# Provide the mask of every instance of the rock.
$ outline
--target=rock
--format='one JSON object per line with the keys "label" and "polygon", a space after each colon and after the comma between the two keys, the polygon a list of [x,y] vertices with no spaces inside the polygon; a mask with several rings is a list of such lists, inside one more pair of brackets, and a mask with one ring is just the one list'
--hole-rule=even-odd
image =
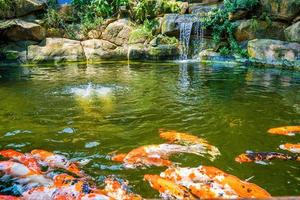
{"label": "rock", "polygon": [[147,46],[140,44],[136,44],[138,45],[133,45],[129,47],[128,54],[128,59],[131,60],[170,60],[177,59],[179,56],[179,50],[176,45],[159,45],[154,47],[152,46]]}
{"label": "rock", "polygon": [[199,54],[200,59],[203,60],[208,60],[213,57],[220,57],[221,55],[220,53],[213,51],[215,50],[210,49],[206,49],[206,50],[201,51]]}
{"label": "rock", "polygon": [[237,11],[229,13],[228,19],[231,21],[239,20],[245,18],[247,16],[248,12],[247,10],[237,10]]}
{"label": "rock", "polygon": [[102,32],[98,30],[92,30],[87,33],[89,34],[87,34],[89,39],[99,39],[101,36]]}
{"label": "rock", "polygon": [[85,60],[84,52],[82,47],[80,41],[73,40],[62,38],[47,38],[39,44],[37,45],[32,45],[28,47],[28,60],[31,62],[38,62],[53,61],[57,62],[68,61],[80,61]]}
{"label": "rock", "polygon": [[125,45],[128,44],[130,34],[133,29],[132,24],[129,20],[125,19],[121,19],[111,23],[107,26],[105,30],[102,34],[102,39],[106,40],[119,46]]}
{"label": "rock", "polygon": [[126,59],[127,57],[127,49],[122,47],[120,47],[108,41],[96,39],[93,39],[84,41],[81,42],[84,52],[87,61],[96,61],[106,59],[113,59],[117,60]]}
{"label": "rock", "polygon": [[45,29],[41,26],[37,24],[19,19],[12,19],[14,20],[10,20],[2,21],[0,23],[0,36],[4,38],[5,40],[14,41],[27,40],[40,41],[44,39],[46,34],[45,33]]}
{"label": "rock", "polygon": [[153,37],[152,33],[148,31],[143,29],[144,28],[140,28],[133,30],[130,35],[129,40],[129,44],[134,44],[141,43],[143,44],[149,42]]}
{"label": "rock", "polygon": [[162,35],[163,34],[172,35],[176,35],[178,32],[178,28],[176,26],[176,22],[175,24],[176,18],[180,15],[176,14],[165,14],[162,20],[161,25],[162,23],[161,28]]}
{"label": "rock", "polygon": [[9,1],[11,4],[9,7],[13,8],[4,12],[0,12],[0,19],[5,19],[18,17],[30,14],[30,13],[44,9],[46,4],[46,0],[13,0]]}
{"label": "rock", "polygon": [[37,42],[31,41],[20,41],[16,42],[11,42],[0,45],[0,57],[2,57],[2,62],[6,63],[10,62],[15,63],[25,63],[27,60],[27,50],[28,46],[37,44]]}
{"label": "rock", "polygon": [[180,29],[180,25],[179,24],[183,22],[189,22],[194,23],[200,20],[199,19],[197,16],[198,15],[190,14],[181,15],[177,14],[166,14],[162,20],[162,24],[161,33],[170,36],[179,36]]}
{"label": "rock", "polygon": [[60,38],[64,37],[65,33],[65,30],[60,28],[48,28],[46,31],[46,37],[53,37]]}
{"label": "rock", "polygon": [[292,42],[296,42],[300,43],[300,21],[292,25],[285,29],[285,32],[284,30],[286,40]]}
{"label": "rock", "polygon": [[286,20],[288,21],[292,20],[299,14],[300,10],[300,1],[298,0],[260,0],[264,12],[265,12],[274,19]]}
{"label": "rock", "polygon": [[238,25],[234,34],[236,39],[239,41],[242,41],[256,39],[262,39],[266,38],[271,39],[276,39],[283,40],[284,38],[284,30],[287,26],[286,24],[279,22],[273,22],[269,23],[265,21],[255,20],[251,19],[253,20],[241,20],[236,22],[237,26]]}
{"label": "rock", "polygon": [[159,34],[161,35],[156,36],[153,40],[150,41],[150,45],[154,47],[161,45],[173,45],[177,46],[179,42],[178,41],[176,37],[170,37],[166,36]]}
{"label": "rock", "polygon": [[248,42],[248,48],[247,46],[249,57],[252,58],[263,61],[269,62],[284,61],[284,60],[291,61],[295,61],[300,60],[300,44],[298,43],[294,43],[277,40],[265,39],[256,39]]}
{"label": "rock", "polygon": [[221,8],[224,5],[221,3],[216,3],[212,4],[204,3],[191,3],[193,4],[189,4],[189,13],[194,14],[198,14],[205,15],[209,12],[215,9]]}

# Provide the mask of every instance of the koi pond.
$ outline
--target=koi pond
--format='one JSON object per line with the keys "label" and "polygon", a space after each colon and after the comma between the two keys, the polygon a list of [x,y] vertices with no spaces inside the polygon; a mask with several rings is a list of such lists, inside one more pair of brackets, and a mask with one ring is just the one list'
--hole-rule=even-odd
{"label": "koi pond", "polygon": [[[172,155],[169,160],[183,167],[196,167],[200,165],[214,166],[240,178],[254,183],[265,189],[273,196],[293,196],[300,195],[300,162],[275,160],[258,163],[237,163],[235,157],[248,150],[260,152],[272,151],[295,155],[278,147],[282,143],[300,143],[300,134],[293,137],[269,134],[267,130],[274,127],[300,124],[300,72],[237,66],[226,64],[172,63],[105,62],[96,64],[73,64],[54,66],[49,65],[26,68],[0,68],[0,149],[12,149],[24,152],[29,152],[34,149],[42,149],[64,155],[74,161],[90,161],[81,168],[93,178],[100,187],[106,176],[112,175],[128,181],[131,190],[145,198],[158,198],[160,194],[150,187],[148,182],[143,180],[145,174],[158,174],[166,169],[165,167],[150,167],[127,169],[121,164],[110,160],[111,154],[126,153],[135,148],[145,145],[166,143],[159,136],[159,129],[174,130],[191,134],[205,139],[220,150],[221,155],[212,161],[207,157],[184,153]],[[0,193],[9,194],[17,194],[17,188],[7,185],[3,176],[1,180]]]}

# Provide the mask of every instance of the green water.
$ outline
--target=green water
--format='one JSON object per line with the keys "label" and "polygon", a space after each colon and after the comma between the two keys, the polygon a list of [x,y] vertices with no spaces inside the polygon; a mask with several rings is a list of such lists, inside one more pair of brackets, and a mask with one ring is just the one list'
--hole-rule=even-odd
{"label": "green water", "polygon": [[[285,152],[278,149],[279,144],[290,142],[300,142],[300,135],[293,137],[269,135],[266,131],[272,127],[300,124],[300,73],[270,69],[235,67],[218,64],[204,66],[197,63],[144,63],[108,62],[92,65],[39,66],[39,68],[0,69],[0,144],[2,149],[12,148],[24,152],[39,148],[64,154],[71,158],[89,158],[93,160],[83,168],[89,174],[93,176],[100,186],[105,175],[114,174],[121,178],[129,180],[133,191],[148,199],[158,197],[158,193],[151,189],[148,184],[142,180],[145,173],[160,173],[165,168],[131,169],[122,169],[119,164],[110,161],[105,155],[115,151],[125,152],[142,145],[163,143],[158,134],[158,128],[172,129],[193,134],[205,138],[220,149],[222,155],[212,162],[205,158],[186,154],[173,156],[172,160],[184,166],[213,165],[243,179],[254,177],[250,180],[266,189],[274,196],[300,195],[300,163],[292,161],[274,161],[271,165],[247,164],[239,164],[234,161],[235,156],[247,150],[260,151],[274,151]],[[85,95],[75,93],[88,87],[89,82],[93,88],[99,90],[100,94]]]}

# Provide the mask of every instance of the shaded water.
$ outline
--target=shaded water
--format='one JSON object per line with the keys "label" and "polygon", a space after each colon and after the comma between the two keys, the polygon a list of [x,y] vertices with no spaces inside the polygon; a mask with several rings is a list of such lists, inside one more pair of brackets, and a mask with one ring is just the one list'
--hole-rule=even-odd
{"label": "shaded water", "polygon": [[61,153],[73,159],[88,158],[93,160],[83,169],[101,184],[104,176],[111,174],[129,180],[133,191],[147,198],[159,197],[142,179],[145,173],[158,173],[165,169],[153,167],[146,169],[122,169],[121,166],[107,159],[107,154],[115,151],[125,152],[142,145],[163,143],[158,134],[158,128],[173,129],[197,135],[206,139],[221,150],[222,155],[213,162],[205,158],[186,154],[173,156],[172,160],[180,163],[184,166],[213,165],[243,179],[254,177],[250,180],[266,189],[273,195],[300,195],[300,163],[291,161],[274,161],[271,165],[239,164],[234,161],[235,156],[247,150],[262,151],[282,151],[278,149],[279,144],[290,142],[300,142],[300,135],[293,137],[269,135],[266,130],[276,126],[300,124],[300,73],[296,72],[217,65],[201,65],[197,63],[144,63],[108,62],[94,65],[67,65],[43,67],[28,69],[0,70],[0,141],[1,149],[11,148],[25,152],[38,148]]}

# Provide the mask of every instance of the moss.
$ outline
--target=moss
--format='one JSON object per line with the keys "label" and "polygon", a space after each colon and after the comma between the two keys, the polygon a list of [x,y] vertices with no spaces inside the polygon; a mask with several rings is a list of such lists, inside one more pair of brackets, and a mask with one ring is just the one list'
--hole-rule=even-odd
{"label": "moss", "polygon": [[146,30],[143,28],[139,28],[134,30],[133,30],[130,35],[129,40],[129,44],[143,43],[147,41],[150,41],[153,37],[152,33],[151,32]]}

